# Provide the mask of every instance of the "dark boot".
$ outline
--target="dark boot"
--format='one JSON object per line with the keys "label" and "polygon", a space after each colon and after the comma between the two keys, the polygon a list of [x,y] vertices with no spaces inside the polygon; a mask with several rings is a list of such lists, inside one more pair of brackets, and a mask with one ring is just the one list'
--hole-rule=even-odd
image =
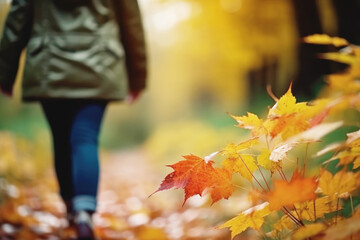
{"label": "dark boot", "polygon": [[74,222],[78,237],[79,240],[94,240],[96,239],[94,233],[92,222],[92,214],[86,211],[79,211],[75,213]]}

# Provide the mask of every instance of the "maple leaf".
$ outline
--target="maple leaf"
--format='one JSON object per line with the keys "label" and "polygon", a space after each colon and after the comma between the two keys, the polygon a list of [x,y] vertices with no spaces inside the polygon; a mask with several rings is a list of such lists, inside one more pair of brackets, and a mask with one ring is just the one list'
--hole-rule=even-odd
{"label": "maple leaf", "polygon": [[[346,144],[350,145],[351,144],[352,144],[358,140],[360,139],[360,130],[357,131],[349,133],[347,133],[347,137]],[[357,145],[356,143],[355,145]]]}
{"label": "maple leaf", "polygon": [[333,45],[336,47],[345,46],[349,44],[347,40],[343,38],[337,37],[331,37],[325,34],[314,34],[303,38],[303,41],[307,43],[325,45]]}
{"label": "maple leaf", "polygon": [[257,165],[255,164],[255,160],[253,156],[251,155],[244,154],[240,155],[238,153],[236,158],[229,158],[225,159],[222,163],[222,167],[231,173],[240,173],[241,176],[249,180],[250,181],[252,181],[253,177],[252,173],[257,169],[258,169]]}
{"label": "maple leaf", "polygon": [[160,186],[152,195],[159,191],[172,188],[174,187],[175,189],[182,188],[185,190],[185,197],[184,204],[189,197],[199,194],[201,196],[205,193],[210,193],[213,201],[213,203],[223,198],[227,199],[233,193],[233,187],[231,181],[231,175],[224,172],[226,170],[213,167],[213,161],[209,161],[207,162],[203,159],[194,155],[186,155],[184,160],[169,166],[175,170],[166,176]]}
{"label": "maple leaf", "polygon": [[295,206],[298,211],[303,219],[311,221],[315,221],[316,219],[324,217],[325,214],[340,210],[342,209],[342,206],[338,203],[337,199],[327,196],[319,198],[311,201],[302,202],[304,203],[295,204]]}
{"label": "maple leaf", "polygon": [[269,204],[270,203],[267,202],[260,204],[246,210],[241,213],[237,216],[231,219],[220,226],[219,228],[225,228],[229,227],[231,231],[232,238],[244,231],[248,228],[253,228],[257,230],[259,230],[262,225],[264,222],[264,217],[270,214],[271,212],[269,208]]}
{"label": "maple leaf", "polygon": [[272,174],[276,169],[281,168],[281,161],[271,161],[270,158],[271,153],[269,149],[266,148],[259,154],[257,158],[257,162],[258,164],[266,169],[271,171]]}
{"label": "maple leaf", "polygon": [[320,140],[321,138],[335,130],[343,125],[343,121],[339,121],[337,122],[327,123],[323,123],[315,126],[292,137],[286,140],[285,144],[290,143],[288,144],[303,142],[315,142]]}
{"label": "maple leaf", "polygon": [[356,169],[360,167],[360,157],[357,157],[354,161],[353,169]]}
{"label": "maple leaf", "polygon": [[261,119],[256,115],[248,112],[247,115],[241,116],[229,115],[238,123],[237,127],[240,127],[246,129],[250,129],[253,136],[258,136],[262,134],[263,132],[262,130],[263,120]]}
{"label": "maple leaf", "polygon": [[293,240],[299,240],[308,239],[312,237],[317,235],[323,231],[327,228],[325,224],[319,223],[315,223],[313,224],[309,224],[296,230],[292,237]]}
{"label": "maple leaf", "polygon": [[348,137],[345,143],[335,148],[337,151],[336,155],[335,155],[325,162],[326,163],[330,162],[334,160],[339,159],[338,167],[340,165],[345,165],[353,163],[353,169],[359,168],[360,164],[360,130],[347,134]]}
{"label": "maple leaf", "polygon": [[273,234],[276,236],[282,231],[285,229],[292,230],[290,229],[294,229],[295,225],[293,221],[286,215],[284,215],[273,225],[274,230]]}
{"label": "maple leaf", "polygon": [[270,204],[269,206],[271,210],[278,210],[285,206],[291,206],[295,203],[316,199],[315,191],[318,185],[315,178],[304,178],[302,173],[300,173],[297,168],[294,172],[290,182],[282,180],[274,180],[274,190],[267,194],[267,198]]}
{"label": "maple leaf", "polygon": [[328,196],[333,196],[343,198],[347,198],[348,194],[355,190],[359,185],[359,179],[360,173],[346,172],[348,171],[342,170],[333,175],[328,171],[324,169],[322,169],[320,173],[319,182],[319,187],[322,193]]}
{"label": "maple leaf", "polygon": [[339,161],[338,165],[346,165],[354,162],[354,169],[358,167],[356,163],[360,158],[360,147],[359,149],[355,148],[351,148],[340,152],[335,156],[331,159],[339,159]]}
{"label": "maple leaf", "polygon": [[338,53],[332,52],[330,53],[326,53],[320,54],[320,57],[325,59],[332,60],[338,62],[352,65],[353,64],[360,64],[360,57],[358,56],[348,55],[350,54],[344,53]]}
{"label": "maple leaf", "polygon": [[288,152],[295,147],[298,143],[287,143],[282,145],[281,145],[274,149],[271,153],[269,157],[270,160],[274,162],[278,162],[285,159],[287,155]]}
{"label": "maple leaf", "polygon": [[251,139],[250,139],[239,144],[235,144],[231,143],[227,145],[224,149],[220,151],[220,154],[224,155],[229,158],[238,158],[238,153],[243,150],[249,149],[252,146],[257,144],[258,142],[258,138],[256,137]]}
{"label": "maple leaf", "polygon": [[208,189],[210,193],[212,200],[212,204],[222,199],[222,198],[229,199],[227,198],[233,194],[234,188],[232,184],[232,179],[230,174],[227,170],[223,169],[215,169],[215,171],[213,175],[212,173],[213,180],[213,184]]}
{"label": "maple leaf", "polygon": [[289,115],[295,113],[296,113],[307,110],[309,107],[306,102],[296,103],[296,99],[293,95],[291,91],[291,84],[288,90],[276,103],[270,110],[268,114],[268,118],[272,118],[281,116],[282,115]]}
{"label": "maple leaf", "polygon": [[309,126],[308,120],[303,115],[299,115],[295,113],[294,113],[287,115],[283,115],[269,120],[273,122],[271,128],[267,130],[269,131],[271,137],[273,138],[280,134],[281,134],[282,139],[286,140],[288,138],[299,133],[300,133],[308,128]]}

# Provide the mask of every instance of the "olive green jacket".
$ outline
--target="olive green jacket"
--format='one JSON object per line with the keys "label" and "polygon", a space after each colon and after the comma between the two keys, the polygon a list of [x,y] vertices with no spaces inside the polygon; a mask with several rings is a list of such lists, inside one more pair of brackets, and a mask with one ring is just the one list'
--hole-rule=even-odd
{"label": "olive green jacket", "polygon": [[35,100],[53,98],[123,100],[129,91],[141,91],[145,86],[147,68],[143,29],[137,0],[13,0],[4,28],[3,35],[0,44],[0,86],[13,86],[18,69],[20,53],[26,46],[27,50],[23,81],[23,100]]}

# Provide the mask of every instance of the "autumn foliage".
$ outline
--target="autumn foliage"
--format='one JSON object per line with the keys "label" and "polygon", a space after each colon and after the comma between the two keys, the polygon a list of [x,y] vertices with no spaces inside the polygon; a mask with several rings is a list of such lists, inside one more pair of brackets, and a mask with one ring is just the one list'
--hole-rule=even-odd
{"label": "autumn foliage", "polygon": [[[248,191],[253,200],[253,206],[221,225],[220,228],[230,228],[233,237],[250,228],[257,230],[264,237],[275,238],[310,239],[360,239],[360,208],[352,201],[352,197],[359,195],[360,183],[360,172],[356,171],[360,168],[360,130],[348,134],[345,142],[331,145],[318,152],[315,157],[333,151],[333,156],[322,164],[319,171],[312,175],[306,173],[307,166],[312,157],[307,152],[309,145],[319,143],[324,136],[343,126],[345,121],[335,116],[352,108],[354,112],[360,112],[360,85],[358,79],[360,75],[360,52],[359,47],[351,45],[344,39],[330,37],[326,35],[313,35],[304,39],[307,43],[340,46],[346,46],[346,52],[323,54],[321,57],[352,65],[345,73],[329,76],[325,97],[309,102],[297,102],[291,91],[291,85],[285,94],[278,99],[274,97],[275,103],[269,110],[266,117],[262,118],[250,112],[242,116],[231,115],[238,127],[250,130],[252,135],[248,140],[238,143],[232,143],[204,158],[192,155],[184,156],[184,160],[169,166],[175,170],[166,177],[156,192],[172,188],[183,188],[185,192],[185,201],[190,197],[198,194],[202,196],[206,193],[210,193],[213,203],[223,198],[228,199],[233,193],[232,175],[239,174],[251,183],[254,188]],[[351,215],[346,219],[340,212],[344,203],[351,201]],[[284,171],[284,164],[290,161],[297,162],[297,167],[292,170],[292,177],[288,179],[289,171]],[[331,161],[338,161],[339,171],[333,173],[326,168]],[[305,153],[297,157],[292,156],[289,152],[300,147],[306,148]],[[215,155],[221,156],[220,168],[216,167],[213,159]],[[272,224],[271,231],[261,228],[267,221]]]}

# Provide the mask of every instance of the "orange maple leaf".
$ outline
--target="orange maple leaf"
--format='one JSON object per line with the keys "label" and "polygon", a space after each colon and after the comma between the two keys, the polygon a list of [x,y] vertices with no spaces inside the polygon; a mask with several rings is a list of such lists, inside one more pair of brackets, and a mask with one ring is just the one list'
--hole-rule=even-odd
{"label": "orange maple leaf", "polygon": [[194,155],[186,155],[184,160],[169,166],[175,170],[165,177],[159,188],[152,194],[150,196],[157,192],[175,187],[175,189],[182,188],[185,190],[185,197],[184,204],[189,197],[199,194],[201,196],[206,193],[210,193],[211,196],[214,203],[222,198],[228,199],[231,195],[233,191],[233,186],[231,182],[231,175],[224,169],[213,167],[213,161],[206,161],[203,159]]}
{"label": "orange maple leaf", "polygon": [[283,180],[278,180],[274,181],[274,190],[266,195],[269,202],[269,206],[271,210],[278,210],[285,206],[293,206],[293,204],[310,200],[316,199],[315,189],[316,191],[318,184],[316,181],[316,178],[304,178],[303,172],[296,169],[289,183]]}

